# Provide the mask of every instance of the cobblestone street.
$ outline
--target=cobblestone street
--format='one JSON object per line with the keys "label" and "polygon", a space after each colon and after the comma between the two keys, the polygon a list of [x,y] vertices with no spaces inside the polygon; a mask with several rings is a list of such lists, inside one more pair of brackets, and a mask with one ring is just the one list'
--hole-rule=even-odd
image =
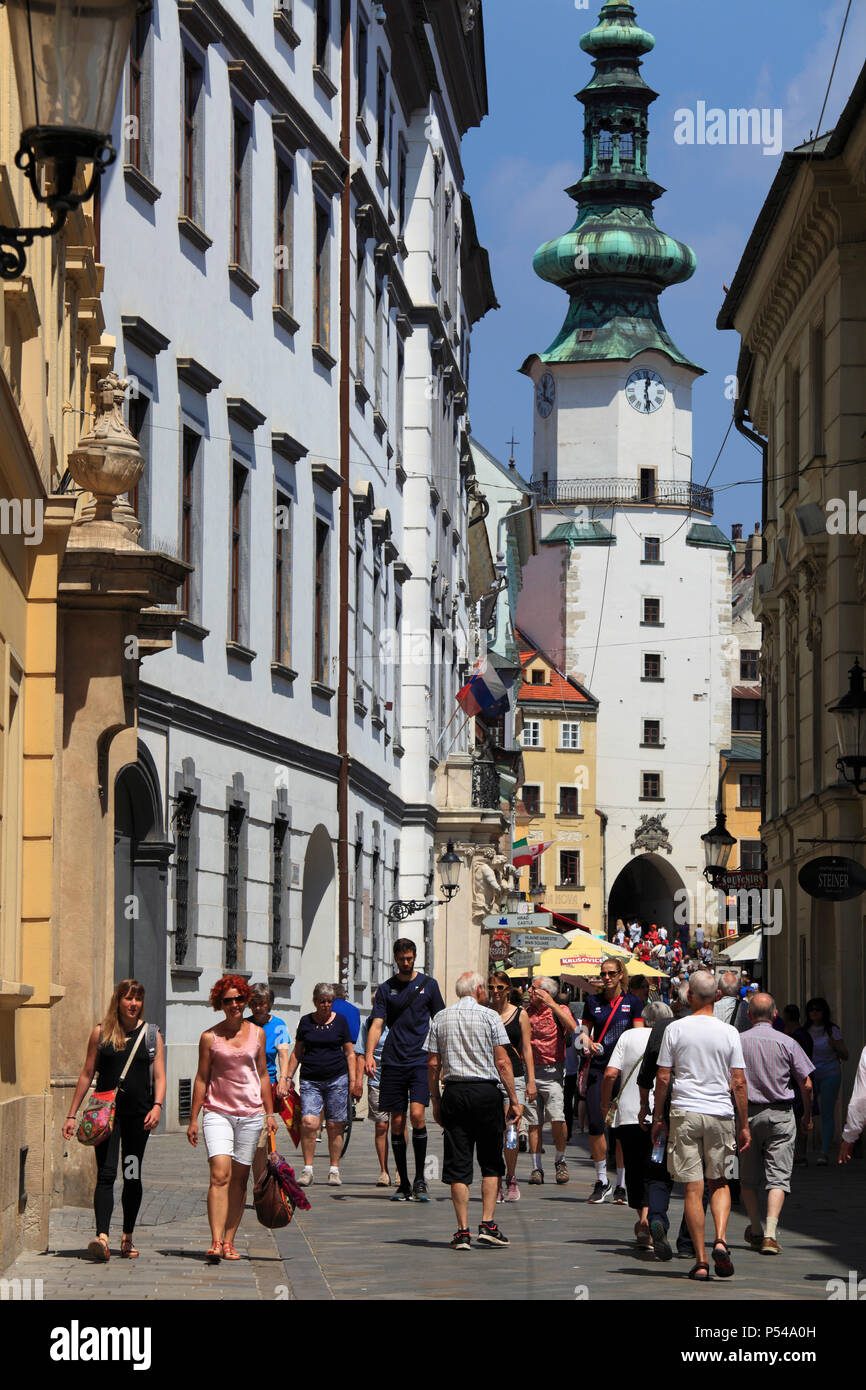
{"label": "cobblestone street", "polygon": [[[202,1152],[193,1153],[182,1135],[151,1139],[144,1164],[145,1198],[135,1237],[142,1256],[133,1262],[119,1259],[119,1199],[112,1234],[113,1257],[108,1265],[93,1265],[85,1251],[94,1231],[91,1211],[68,1208],[52,1213],[49,1252],[22,1256],[6,1273],[6,1279],[41,1279],[44,1300],[259,1300],[308,1299],[473,1300],[668,1300],[713,1303],[741,1300],[827,1300],[827,1282],[862,1267],[866,1185],[862,1161],[839,1167],[796,1169],[780,1232],[783,1256],[769,1259],[746,1249],[742,1239],[747,1217],[735,1207],[728,1233],[737,1273],[729,1282],[716,1279],[699,1293],[686,1276],[691,1262],[677,1258],[664,1265],[636,1248],[632,1235],[634,1216],[626,1207],[586,1205],[593,1175],[584,1138],[569,1148],[570,1184],[557,1188],[553,1182],[553,1154],[548,1135],[545,1185],[528,1187],[529,1158],[520,1157],[521,1202],[498,1207],[496,1215],[511,1241],[509,1249],[483,1249],[457,1254],[447,1247],[455,1225],[447,1189],[438,1181],[431,1182],[429,1204],[391,1204],[391,1190],[377,1189],[371,1127],[363,1122],[355,1126],[340,1190],[327,1187],[327,1156],[319,1145],[310,1212],[299,1214],[288,1229],[273,1233],[258,1224],[250,1206],[236,1240],[242,1260],[210,1267],[203,1258],[210,1239],[205,1211],[206,1163]],[[441,1136],[431,1123],[430,1163],[441,1162]],[[477,1182],[469,1215],[473,1231],[480,1221],[480,1190]],[[671,1206],[672,1225],[678,1224],[683,1203],[675,1196]],[[280,1150],[294,1162],[291,1142],[281,1133]]]}

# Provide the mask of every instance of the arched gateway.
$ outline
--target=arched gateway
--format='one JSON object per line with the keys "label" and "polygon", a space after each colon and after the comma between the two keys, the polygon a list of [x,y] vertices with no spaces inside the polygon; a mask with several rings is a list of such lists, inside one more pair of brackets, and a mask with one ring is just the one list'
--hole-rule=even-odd
{"label": "arched gateway", "polygon": [[[608,900],[608,932],[612,934],[618,917],[627,923],[633,919],[666,926],[671,940],[679,924],[674,922],[675,894],[684,887],[681,877],[668,861],[655,853],[644,853],[632,859],[622,870],[613,883]],[[686,902],[682,896],[679,901]]]}

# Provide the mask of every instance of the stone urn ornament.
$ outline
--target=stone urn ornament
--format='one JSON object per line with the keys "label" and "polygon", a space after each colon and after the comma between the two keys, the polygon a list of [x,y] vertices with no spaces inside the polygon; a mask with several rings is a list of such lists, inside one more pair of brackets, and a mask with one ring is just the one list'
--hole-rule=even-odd
{"label": "stone urn ornament", "polygon": [[[92,500],[84,506],[75,526],[87,529],[87,544],[109,545],[115,548],[137,548],[142,527],[128,501],[117,501],[120,497],[133,491],[142,476],[144,461],[137,441],[123,418],[123,407],[129,382],[113,371],[99,381],[94,396],[96,418],[92,430],[80,438],[77,448],[67,457],[69,470],[78,487],[92,494]],[[85,544],[84,537],[79,533],[78,544]]]}

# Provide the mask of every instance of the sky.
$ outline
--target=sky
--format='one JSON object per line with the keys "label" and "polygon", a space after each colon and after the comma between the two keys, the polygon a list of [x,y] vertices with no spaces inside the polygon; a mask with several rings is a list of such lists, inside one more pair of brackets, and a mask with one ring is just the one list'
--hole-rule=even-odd
{"label": "sky", "polygon": [[[694,387],[694,482],[706,482],[730,423],[733,403],[725,395],[738,361],[739,334],[716,330],[717,315],[782,158],[756,145],[688,145],[675,141],[676,112],[697,107],[781,109],[781,151],[793,148],[816,130],[849,0],[725,0],[633,0],[639,23],[656,37],[656,48],[644,58],[642,77],[660,96],[650,109],[649,174],[668,191],[654,207],[657,226],[694,249],[699,267],[690,281],[665,291],[660,301],[664,323],[678,347],[707,372]],[[531,256],[540,244],[571,229],[576,207],[563,190],[583,173],[583,106],[573,98],[592,76],[591,59],[579,47],[580,37],[597,22],[601,0],[484,0],[489,116],[464,138],[462,156],[480,240],[489,249],[494,287],[501,307],[475,326],[472,341],[470,409],[473,434],[497,457],[506,462],[513,430],[517,468],[528,478],[532,470],[533,387],[517,370],[528,355],[548,348],[565,318],[567,295],[534,275]],[[741,522],[747,535],[761,519],[760,453],[732,429],[710,483],[717,490],[715,520],[729,536],[732,523]],[[866,0],[853,0],[821,130],[832,129],[866,60]]]}

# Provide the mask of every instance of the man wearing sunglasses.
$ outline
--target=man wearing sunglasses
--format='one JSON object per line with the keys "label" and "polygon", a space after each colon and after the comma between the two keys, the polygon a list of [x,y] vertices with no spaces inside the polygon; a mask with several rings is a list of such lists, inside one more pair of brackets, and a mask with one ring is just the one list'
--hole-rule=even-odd
{"label": "man wearing sunglasses", "polygon": [[[600,972],[601,991],[586,998],[581,1029],[581,1042],[585,1058],[583,1073],[588,1117],[590,1153],[596,1169],[596,1182],[588,1201],[594,1204],[603,1203],[612,1191],[607,1175],[607,1142],[601,1101],[602,1079],[616,1043],[625,1031],[635,1026],[642,1026],[643,1001],[627,990],[628,977],[624,963],[618,959],[603,959]],[[614,1201],[622,1205],[627,1201],[624,1166],[618,1167]]]}

